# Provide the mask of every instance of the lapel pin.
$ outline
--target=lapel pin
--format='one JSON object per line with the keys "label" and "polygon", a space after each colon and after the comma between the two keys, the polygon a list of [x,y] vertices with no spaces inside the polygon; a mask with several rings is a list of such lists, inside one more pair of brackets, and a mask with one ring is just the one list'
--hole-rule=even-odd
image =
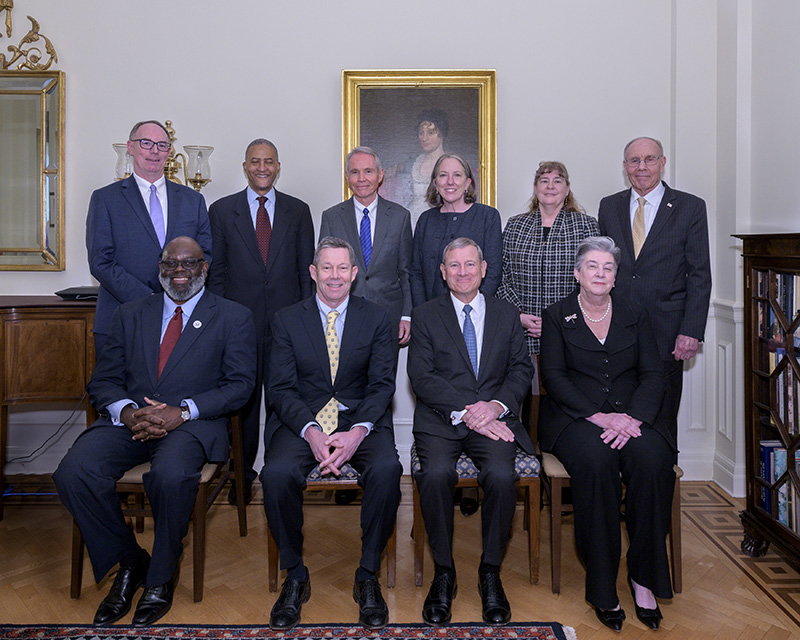
{"label": "lapel pin", "polygon": [[667,206],[669,208],[673,207],[672,206],[672,203],[667,203],[666,207]]}
{"label": "lapel pin", "polygon": [[198,329],[202,326],[202,322],[199,320],[195,320],[193,323],[193,327],[196,329]]}
{"label": "lapel pin", "polygon": [[566,316],[564,317],[564,321],[567,322],[572,322],[576,321],[577,315],[578,314],[572,314],[568,316]]}

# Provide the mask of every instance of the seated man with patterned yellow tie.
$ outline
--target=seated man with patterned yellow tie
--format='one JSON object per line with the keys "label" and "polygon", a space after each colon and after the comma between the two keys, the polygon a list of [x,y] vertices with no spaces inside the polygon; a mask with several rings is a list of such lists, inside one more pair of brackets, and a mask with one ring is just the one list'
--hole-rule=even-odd
{"label": "seated man with patterned yellow tie", "polygon": [[272,323],[273,340],[270,364],[269,395],[273,411],[265,430],[266,457],[261,474],[267,520],[280,552],[281,567],[288,574],[270,616],[271,629],[287,630],[299,623],[301,606],[310,596],[310,577],[302,558],[302,494],[307,476],[317,464],[323,474],[338,475],[346,462],[360,473],[359,483],[363,490],[361,514],[362,556],[356,573],[353,596],[359,606],[359,623],[372,630],[388,623],[388,612],[376,575],[383,550],[393,529],[400,496],[399,480],[402,472],[394,441],[391,402],[395,387],[393,337],[388,315],[382,308],[349,292],[357,273],[352,247],[344,240],[326,236],[320,242],[309,270],[318,292],[308,299],[277,312]]}

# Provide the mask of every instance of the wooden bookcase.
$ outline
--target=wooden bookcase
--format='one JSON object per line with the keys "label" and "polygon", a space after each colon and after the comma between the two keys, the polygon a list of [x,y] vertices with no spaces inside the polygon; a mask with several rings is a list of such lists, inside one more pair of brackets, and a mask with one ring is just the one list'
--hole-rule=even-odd
{"label": "wooden bookcase", "polygon": [[763,555],[771,543],[791,561],[800,567],[800,452],[800,313],[800,233],[736,235],[743,241],[744,273],[744,346],[745,415],[747,508],[740,513],[744,529],[743,552],[754,557]]}

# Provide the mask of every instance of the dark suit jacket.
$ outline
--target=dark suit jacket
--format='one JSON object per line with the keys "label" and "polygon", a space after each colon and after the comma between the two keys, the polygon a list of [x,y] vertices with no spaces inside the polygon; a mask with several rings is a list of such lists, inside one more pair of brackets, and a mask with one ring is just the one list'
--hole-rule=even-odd
{"label": "dark suit jacket", "polygon": [[273,411],[265,430],[265,444],[269,442],[278,425],[284,424],[299,436],[303,427],[315,419],[316,414],[333,396],[349,410],[339,412],[339,429],[346,429],[359,422],[373,422],[375,429],[392,429],[391,402],[395,388],[394,358],[388,315],[384,309],[360,297],[351,295],[348,303],[343,334],[340,338],[339,363],[335,383],[331,381],[329,360],[320,313],[315,296],[277,312],[272,323],[272,345],[268,394]]}
{"label": "dark suit jacket", "polygon": [[665,383],[657,346],[651,323],[644,307],[629,303],[620,295],[612,293],[613,305],[611,322],[605,344],[601,344],[586,324],[577,303],[577,290],[564,299],[549,306],[544,312],[540,359],[542,382],[548,393],[542,399],[538,429],[540,445],[549,452],[564,428],[574,421],[601,412],[625,413],[643,422],[642,428],[655,427],[675,449],[675,443],[662,421],[658,419]]}
{"label": "dark suit jacket", "polygon": [[[121,304],[161,291],[158,275],[158,263],[162,249],[134,176],[92,192],[86,224],[86,242],[91,274],[100,284],[94,324],[94,333],[107,334],[116,308]],[[211,260],[212,254],[211,232],[205,202],[202,196],[192,189],[167,180],[166,185],[168,201],[166,243],[179,236],[187,236],[195,239],[202,247],[206,260]]]}
{"label": "dark suit jacket", "polygon": [[212,292],[247,306],[253,313],[259,340],[264,339],[272,315],[278,310],[301,300],[312,293],[312,282],[309,271],[314,251],[314,232],[309,206],[297,198],[276,191],[275,211],[267,263],[265,268],[258,246],[245,190],[214,201],[209,210],[214,250],[214,259],[209,270],[208,287]]}
{"label": "dark suit jacket", "polygon": [[[190,398],[196,403],[200,418],[186,423],[177,428],[188,430],[201,442],[209,460],[226,460],[228,455],[227,422],[226,414],[241,407],[252,392],[255,376],[255,331],[251,313],[246,308],[205,291],[188,321],[159,379],[157,369],[163,308],[163,295],[150,296],[121,306],[115,315],[105,347],[99,358],[88,387],[91,403],[102,413],[110,403],[129,398],[141,407],[146,405],[144,396],[178,407],[183,399]],[[112,425],[108,415],[102,415],[92,428]]]}
{"label": "dark suit jacket", "polygon": [[598,220],[601,234],[612,237],[621,250],[621,260],[616,279],[616,290],[618,294],[651,310],[651,315],[661,359],[673,361],[672,353],[678,333],[703,341],[708,311],[711,286],[711,278],[706,206],[703,200],[691,194],[673,190],[665,184],[665,192],[652,226],[638,257],[634,258],[630,211],[630,189],[605,197],[600,202]]}
{"label": "dark suit jacket", "polygon": [[409,276],[412,248],[412,234],[409,210],[379,196],[376,212],[376,220],[369,269],[365,263],[360,242],[360,230],[356,225],[353,197],[323,212],[319,237],[334,236],[345,240],[352,245],[356,255],[358,273],[351,292],[365,298],[388,310],[393,327],[397,327],[402,316],[410,316],[412,306]]}
{"label": "dark suit jacket", "polygon": [[513,430],[518,446],[528,452],[533,452],[533,447],[528,433],[519,420],[521,405],[530,388],[533,370],[519,318],[519,311],[509,303],[486,295],[486,312],[483,341],[477,382],[474,374],[458,319],[449,292],[414,309],[412,313],[412,330],[407,369],[417,401],[414,415],[413,432],[427,433],[449,439],[463,439],[470,430],[462,423],[453,427],[449,414],[477,401],[499,400],[508,407],[509,413],[502,419]]}

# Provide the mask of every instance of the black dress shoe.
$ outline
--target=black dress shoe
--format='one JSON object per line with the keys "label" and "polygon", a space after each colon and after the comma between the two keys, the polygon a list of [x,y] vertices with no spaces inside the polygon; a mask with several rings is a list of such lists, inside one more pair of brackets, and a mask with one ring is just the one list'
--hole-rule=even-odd
{"label": "black dress shoe", "polygon": [[427,596],[424,603],[422,613],[423,621],[429,625],[434,626],[441,626],[450,622],[451,618],[451,604],[457,593],[457,587],[455,575],[451,573],[443,572],[434,577]]}
{"label": "black dress shoe", "polygon": [[487,571],[480,574],[479,585],[479,591],[482,602],[482,609],[483,621],[492,626],[502,626],[507,624],[511,617],[510,605],[505,595],[499,573],[492,571]]}
{"label": "black dress shoe", "polygon": [[647,609],[639,606],[636,602],[635,593],[631,577],[628,575],[628,583],[634,600],[636,616],[644,625],[654,630],[658,630],[660,625],[660,621],[663,617],[657,604],[654,609]]}
{"label": "black dress shoe", "polygon": [[361,581],[356,580],[354,584],[353,595],[355,601],[359,607],[359,622],[365,629],[372,630],[376,630],[385,627],[388,623],[388,607],[381,593],[379,582],[375,576],[368,579]]}
{"label": "black dress shoe", "polygon": [[340,505],[347,505],[352,503],[356,498],[358,494],[358,490],[352,489],[342,489],[334,491],[334,500],[335,504]]}
{"label": "black dress shoe", "polygon": [[177,583],[178,570],[171,580],[163,584],[151,587],[145,587],[144,591],[137,604],[132,621],[133,626],[138,627],[143,627],[150,626],[160,619],[170,610],[173,600],[174,591]]}
{"label": "black dress shoe", "polygon": [[303,603],[307,602],[310,596],[310,580],[300,581],[291,579],[287,577],[282,586],[280,594],[271,611],[269,625],[272,630],[288,630],[294,627],[300,620],[301,607]]}
{"label": "black dress shoe", "polygon": [[[252,499],[252,481],[245,478],[244,487],[244,495],[245,505],[249,505]],[[236,495],[236,487],[234,482],[232,482],[227,499],[229,504],[236,507],[238,503]]]}
{"label": "black dress shoe", "polygon": [[470,516],[474,514],[478,511],[479,505],[478,501],[475,497],[465,496],[461,500],[459,506],[461,513],[465,516]]}
{"label": "black dress shoe", "polygon": [[621,632],[623,623],[626,617],[625,613],[623,609],[611,610],[605,610],[595,607],[595,612],[598,619],[607,627],[617,632]]}
{"label": "black dress shoe", "polygon": [[110,625],[123,617],[130,611],[135,593],[144,584],[149,566],[150,559],[148,554],[145,560],[131,567],[120,566],[110,590],[98,608],[93,621],[94,625],[99,626]]}

